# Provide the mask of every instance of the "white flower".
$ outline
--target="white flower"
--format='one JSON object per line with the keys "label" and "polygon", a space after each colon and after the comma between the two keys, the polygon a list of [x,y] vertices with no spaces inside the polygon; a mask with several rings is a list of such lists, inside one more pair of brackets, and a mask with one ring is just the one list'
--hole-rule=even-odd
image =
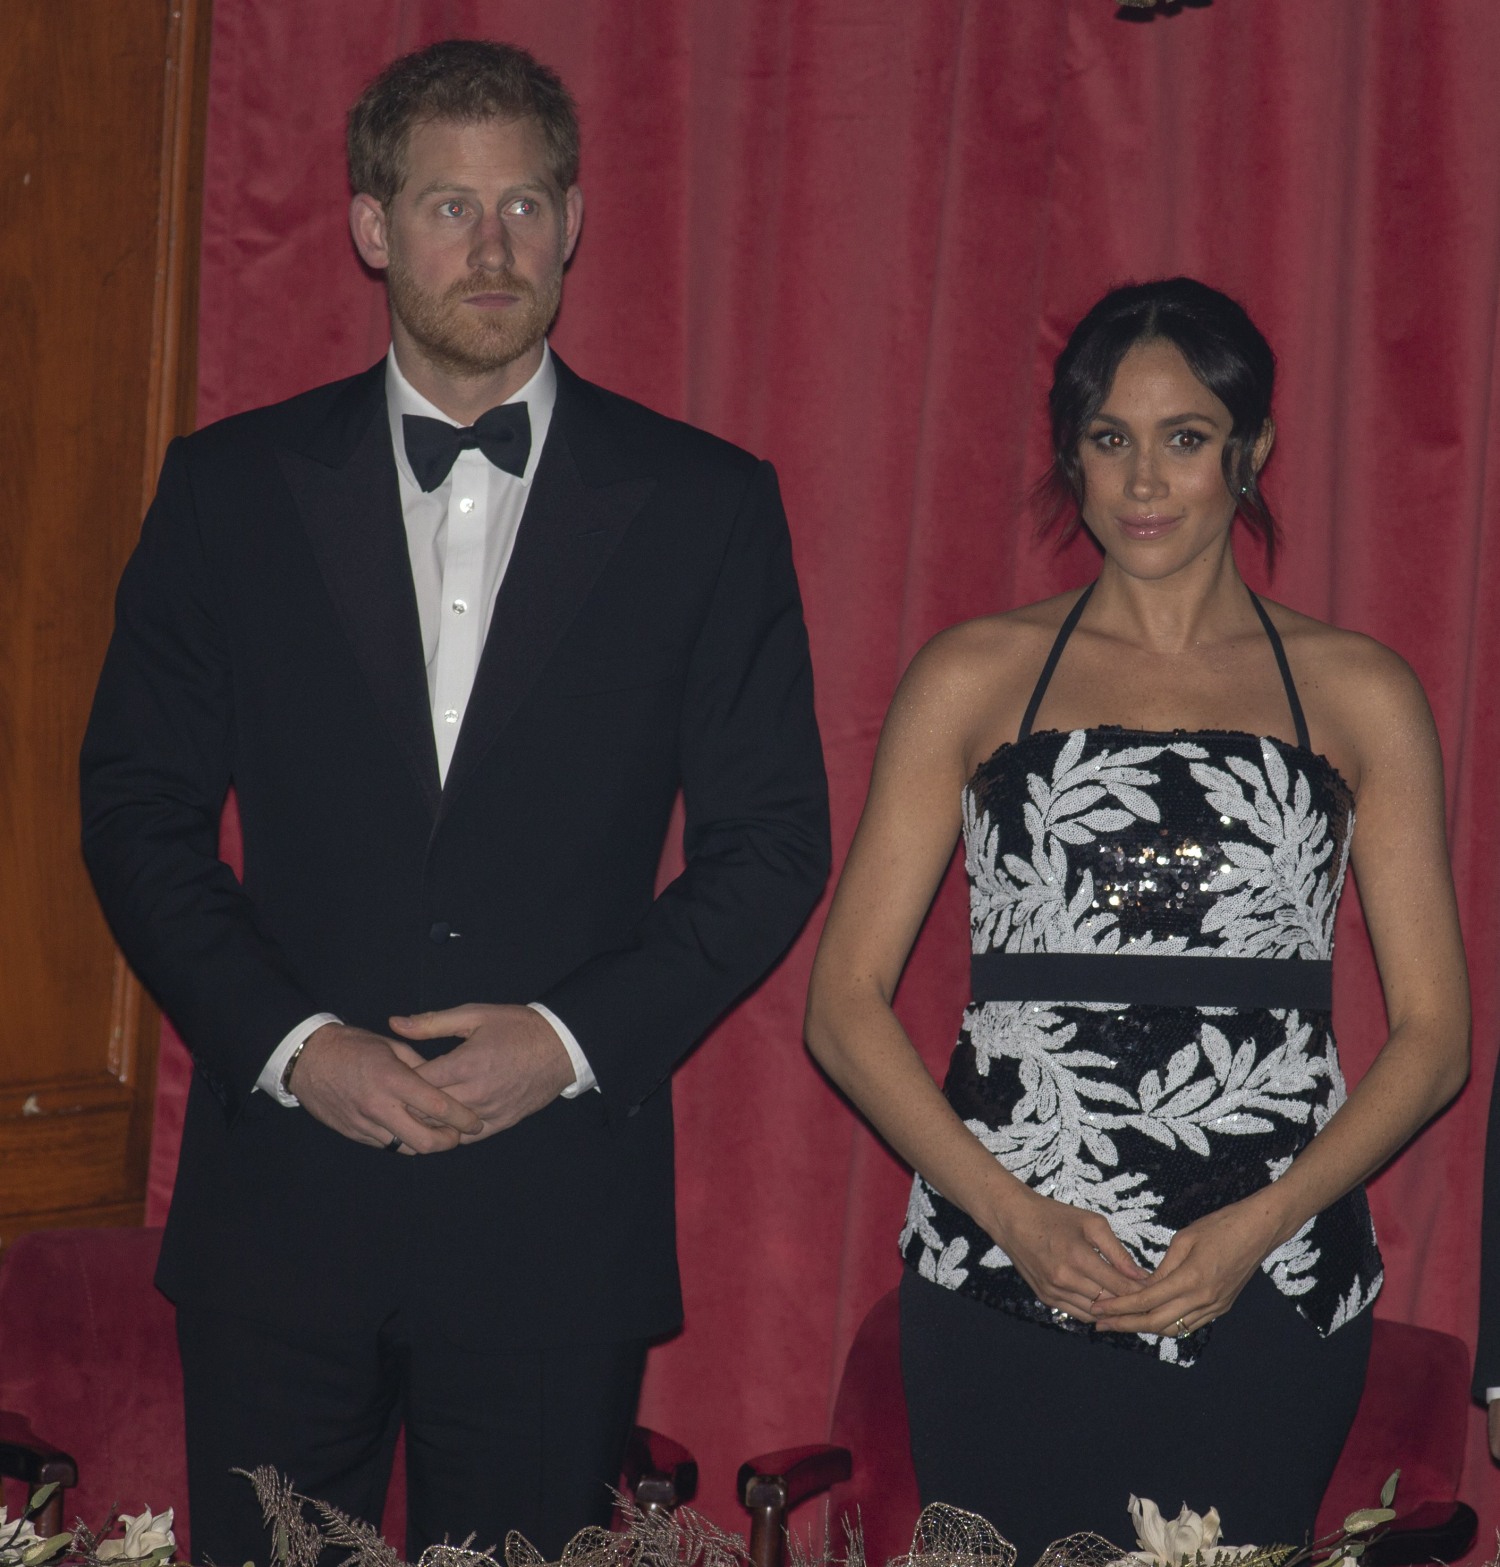
{"label": "white flower", "polygon": [[1175,1520],[1165,1521],[1151,1499],[1139,1499],[1132,1495],[1129,1501],[1129,1511],[1135,1527],[1140,1550],[1123,1559],[1147,1567],[1182,1567],[1203,1555],[1214,1561],[1233,1560],[1254,1550],[1253,1546],[1230,1547],[1220,1545],[1220,1519],[1215,1507],[1200,1517],[1184,1504]]}
{"label": "white flower", "polygon": [[121,1513],[119,1521],[126,1527],[123,1539],[106,1539],[97,1546],[97,1556],[101,1560],[138,1561],[163,1548],[175,1549],[176,1543],[172,1528],[173,1520],[173,1508],[155,1516],[148,1505],[140,1515],[133,1516]]}
{"label": "white flower", "polygon": [[0,1563],[5,1567],[20,1562],[23,1553],[38,1542],[39,1537],[29,1519],[23,1518],[13,1521],[8,1521],[6,1508],[0,1505]]}

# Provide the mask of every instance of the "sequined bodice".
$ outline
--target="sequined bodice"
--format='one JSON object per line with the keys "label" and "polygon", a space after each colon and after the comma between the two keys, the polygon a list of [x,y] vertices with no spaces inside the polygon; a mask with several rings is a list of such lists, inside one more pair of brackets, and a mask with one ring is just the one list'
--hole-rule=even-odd
{"label": "sequined bodice", "polygon": [[1343,881],[1354,820],[1352,796],[1341,776],[1323,757],[1275,738],[1228,731],[1153,733],[1106,728],[1034,734],[999,749],[979,767],[963,791],[965,858],[969,879],[973,949],[1030,952],[1181,954],[1320,960],[1331,958],[1334,915]]}
{"label": "sequined bodice", "polygon": [[[1157,733],[1108,728],[1027,733],[986,759],[963,790],[963,822],[974,989],[943,1091],[975,1136],[1016,1176],[1044,1195],[1103,1214],[1126,1247],[1147,1267],[1158,1263],[1177,1229],[1276,1180],[1344,1100],[1345,1091],[1330,1024],[1328,966],[1354,822],[1353,796],[1336,769],[1305,745],[1228,730]],[[1382,1275],[1363,1191],[1357,1189],[1318,1215],[1263,1263],[1274,1284],[1327,1334],[1372,1303]],[[1037,1321],[1052,1321],[991,1236],[918,1176],[901,1241],[906,1261],[930,1279]],[[1207,1342],[1203,1331],[1183,1341],[1131,1334],[1104,1336],[1188,1365]],[[1069,1320],[1064,1331],[1093,1332]]]}

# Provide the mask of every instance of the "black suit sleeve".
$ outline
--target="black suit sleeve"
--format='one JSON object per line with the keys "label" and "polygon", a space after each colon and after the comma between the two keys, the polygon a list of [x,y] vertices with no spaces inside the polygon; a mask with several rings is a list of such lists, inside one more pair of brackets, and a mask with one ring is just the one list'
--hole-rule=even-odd
{"label": "black suit sleeve", "polygon": [[1487,1387],[1500,1386],[1500,1074],[1497,1075],[1491,1094],[1484,1172],[1480,1269],[1481,1280],[1479,1325],[1475,1360],[1474,1397],[1484,1403]]}
{"label": "black suit sleeve", "polygon": [[218,858],[218,823],[231,776],[234,696],[221,619],[204,559],[188,463],[180,441],[168,450],[157,495],[118,589],[114,627],[81,753],[81,791],[84,857],[109,924],[128,961],[173,1020],[214,1092],[231,1115],[247,1097],[274,1046],[292,1027],[319,1010],[257,919],[235,876]]}
{"label": "black suit sleeve", "polygon": [[568,1024],[588,1057],[612,1116],[626,1114],[656,1088],[717,1017],[769,970],[797,934],[826,882],[830,861],[826,781],[813,704],[811,663],[786,522],[772,468],[762,462],[743,491],[704,620],[688,663],[679,748],[685,814],[685,870],[656,899],[629,949],[602,953],[538,998]]}

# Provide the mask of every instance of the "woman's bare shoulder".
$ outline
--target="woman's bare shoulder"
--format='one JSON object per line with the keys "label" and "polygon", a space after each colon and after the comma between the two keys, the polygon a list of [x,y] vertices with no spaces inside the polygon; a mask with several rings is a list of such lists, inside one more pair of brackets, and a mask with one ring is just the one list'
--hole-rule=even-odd
{"label": "woman's bare shoulder", "polygon": [[1000,740],[1013,733],[1061,623],[1078,598],[1076,591],[1007,611],[955,624],[931,638],[910,661],[891,712],[919,712],[929,720],[937,720],[959,743],[965,755],[988,754]]}
{"label": "woman's bare shoulder", "polygon": [[934,635],[913,658],[911,669],[928,668],[949,678],[981,677],[1016,661],[1030,659],[1039,648],[1043,657],[1079,594],[1074,591],[1007,611],[960,622]]}
{"label": "woman's bare shoulder", "polygon": [[1408,701],[1413,693],[1420,694],[1420,684],[1408,663],[1394,650],[1367,634],[1339,627],[1279,604],[1265,601],[1295,669],[1305,667],[1308,676],[1337,689],[1340,694],[1359,700]]}
{"label": "woman's bare shoulder", "polygon": [[1360,765],[1367,768],[1382,751],[1431,735],[1433,726],[1429,705],[1416,674],[1400,654],[1367,634],[1341,628],[1281,605],[1267,602],[1267,608],[1281,635],[1316,743],[1320,729],[1356,753]]}
{"label": "woman's bare shoulder", "polygon": [[1062,621],[1078,594],[1070,593],[1007,611],[957,623],[936,634],[915,654],[902,681],[903,689],[956,699],[990,696],[1024,678],[1033,681]]}

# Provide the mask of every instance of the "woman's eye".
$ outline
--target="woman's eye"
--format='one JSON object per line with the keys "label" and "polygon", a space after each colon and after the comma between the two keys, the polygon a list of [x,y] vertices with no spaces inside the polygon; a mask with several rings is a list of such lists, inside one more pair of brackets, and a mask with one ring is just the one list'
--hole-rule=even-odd
{"label": "woman's eye", "polygon": [[1174,432],[1168,444],[1180,450],[1196,450],[1204,444],[1208,438],[1204,433],[1189,429],[1182,429]]}
{"label": "woman's eye", "polygon": [[1102,451],[1112,451],[1121,449],[1125,443],[1125,436],[1120,432],[1109,427],[1091,432],[1088,437],[1089,442],[1098,449]]}

